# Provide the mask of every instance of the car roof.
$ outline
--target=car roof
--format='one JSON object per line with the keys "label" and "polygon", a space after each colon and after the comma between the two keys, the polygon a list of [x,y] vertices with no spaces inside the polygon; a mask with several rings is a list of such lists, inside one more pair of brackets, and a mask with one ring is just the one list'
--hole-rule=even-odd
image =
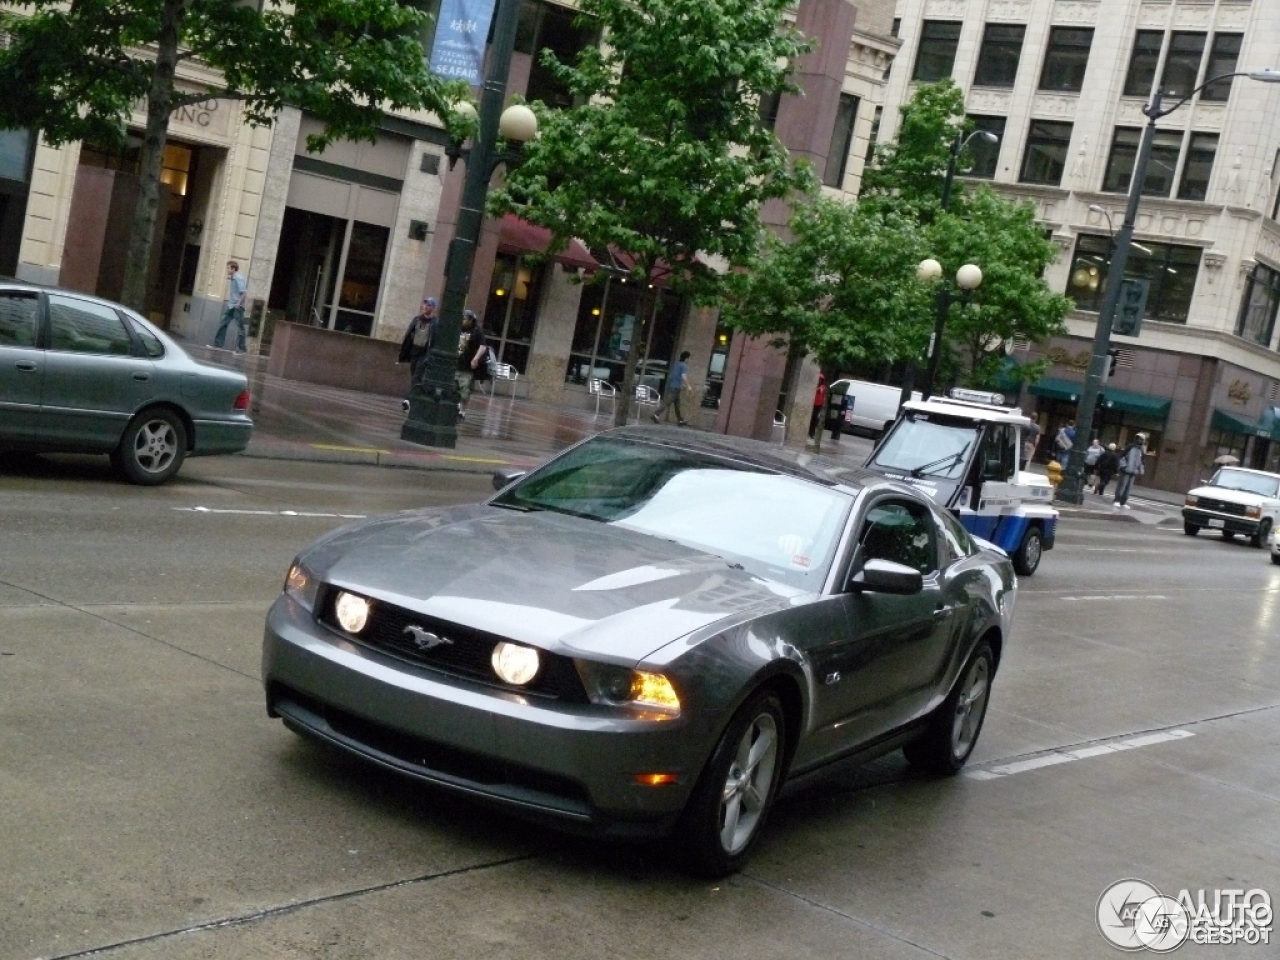
{"label": "car roof", "polygon": [[1223,464],[1218,466],[1218,470],[1232,470],[1273,479],[1280,479],[1280,473],[1271,472],[1229,464]]}
{"label": "car roof", "polygon": [[915,411],[985,422],[1013,424],[1019,426],[1028,426],[1031,420],[1017,408],[1010,408],[954,399],[932,399],[928,400],[909,401],[902,406],[905,411]]}
{"label": "car roof", "polygon": [[910,490],[858,465],[854,466],[838,459],[780,445],[731,435],[662,426],[630,426],[613,429],[601,435],[674,447],[682,450],[740,461],[763,469],[796,477],[829,486],[840,487],[854,493],[871,486],[881,486]]}

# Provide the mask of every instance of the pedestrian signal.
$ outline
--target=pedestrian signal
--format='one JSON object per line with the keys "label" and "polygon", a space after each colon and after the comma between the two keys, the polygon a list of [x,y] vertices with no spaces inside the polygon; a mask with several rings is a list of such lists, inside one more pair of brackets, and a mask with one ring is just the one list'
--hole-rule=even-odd
{"label": "pedestrian signal", "polygon": [[1145,279],[1125,279],[1122,284],[1112,330],[1115,334],[1134,337],[1139,336],[1149,294],[1150,281]]}

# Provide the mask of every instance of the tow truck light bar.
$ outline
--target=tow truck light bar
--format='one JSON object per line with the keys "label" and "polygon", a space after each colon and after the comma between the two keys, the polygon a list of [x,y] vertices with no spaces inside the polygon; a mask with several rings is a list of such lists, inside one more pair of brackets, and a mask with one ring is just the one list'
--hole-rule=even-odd
{"label": "tow truck light bar", "polygon": [[950,390],[948,396],[952,399],[970,402],[987,404],[999,406],[1003,406],[1005,402],[1004,396],[999,393],[979,391],[957,387]]}

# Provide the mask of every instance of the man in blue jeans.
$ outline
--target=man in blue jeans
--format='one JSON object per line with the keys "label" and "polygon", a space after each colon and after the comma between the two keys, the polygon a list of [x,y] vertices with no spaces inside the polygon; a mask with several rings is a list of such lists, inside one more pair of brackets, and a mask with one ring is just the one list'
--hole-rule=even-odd
{"label": "man in blue jeans", "polygon": [[221,350],[228,327],[233,320],[238,326],[236,353],[245,353],[247,349],[246,328],[244,318],[244,306],[247,287],[247,282],[239,272],[239,263],[233,260],[227,262],[228,293],[220,325],[217,330],[212,346]]}
{"label": "man in blue jeans", "polygon": [[688,424],[683,416],[680,404],[681,393],[688,384],[687,378],[688,368],[687,361],[691,354],[688,350],[680,354],[679,359],[672,367],[666,386],[666,391],[661,403],[650,419],[655,423],[660,423],[668,409],[674,406],[677,422],[681,427]]}

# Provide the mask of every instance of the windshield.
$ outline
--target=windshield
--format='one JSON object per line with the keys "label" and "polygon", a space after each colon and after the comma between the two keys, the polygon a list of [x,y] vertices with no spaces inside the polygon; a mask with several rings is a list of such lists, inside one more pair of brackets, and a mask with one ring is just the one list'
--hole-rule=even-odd
{"label": "windshield", "polygon": [[917,416],[901,419],[868,465],[883,469],[956,480],[963,476],[969,452],[974,448],[978,427],[970,423],[951,423],[926,420]]}
{"label": "windshield", "polygon": [[1210,485],[1257,494],[1269,498],[1277,498],[1280,485],[1280,478],[1266,476],[1235,469],[1224,468],[1219,470],[1210,481]]}
{"label": "windshield", "polygon": [[597,438],[577,447],[543,467],[491,501],[495,505],[527,509],[543,509],[574,515],[661,537],[718,556],[753,573],[803,589],[820,590],[850,503],[849,495],[751,464],[636,440]]}

